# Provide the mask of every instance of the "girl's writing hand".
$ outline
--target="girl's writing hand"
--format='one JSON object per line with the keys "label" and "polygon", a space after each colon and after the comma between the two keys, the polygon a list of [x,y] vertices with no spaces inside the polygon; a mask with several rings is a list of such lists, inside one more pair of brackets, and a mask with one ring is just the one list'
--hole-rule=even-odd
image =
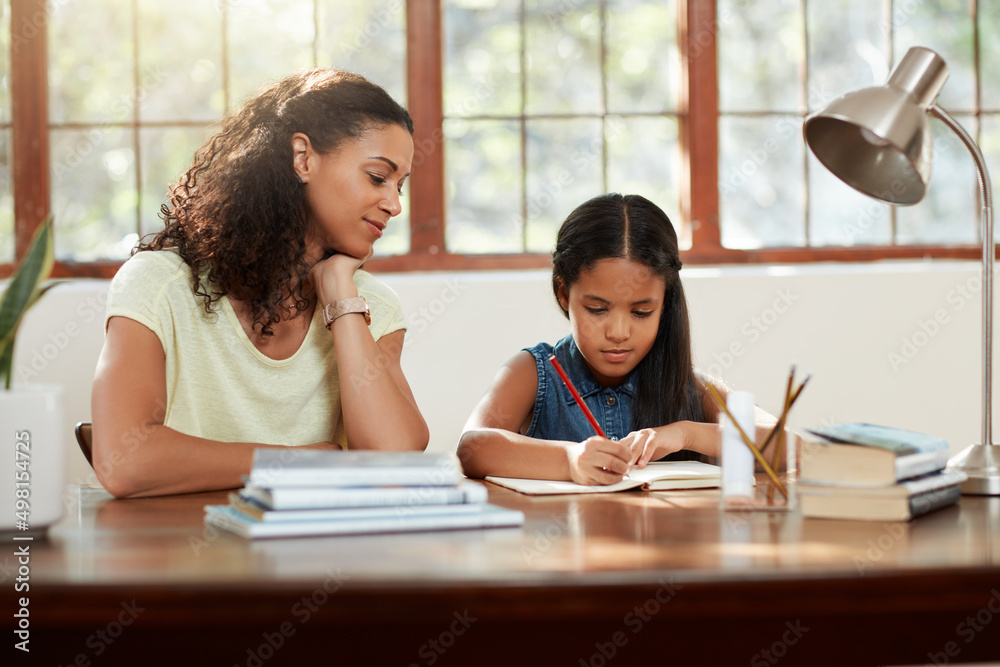
{"label": "girl's writing hand", "polygon": [[645,467],[650,461],[660,459],[670,454],[685,448],[686,442],[686,436],[682,421],[657,428],[647,428],[632,432],[620,441],[631,449],[630,464],[640,468]]}
{"label": "girl's writing hand", "polygon": [[631,452],[625,444],[594,436],[582,442],[568,447],[567,452],[572,481],[578,484],[589,485],[606,485],[619,482],[628,471]]}

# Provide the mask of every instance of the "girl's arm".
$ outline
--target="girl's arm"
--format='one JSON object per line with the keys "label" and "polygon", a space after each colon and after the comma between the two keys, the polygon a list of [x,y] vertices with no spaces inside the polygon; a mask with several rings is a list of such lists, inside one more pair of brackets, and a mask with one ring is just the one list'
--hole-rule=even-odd
{"label": "girl's arm", "polygon": [[[711,384],[725,402],[731,389],[717,379],[696,371],[702,396],[702,407],[704,422],[683,421],[655,428],[648,428],[632,433],[621,441],[632,448],[634,465],[642,467],[652,460],[658,460],[673,452],[686,449],[714,458],[719,458],[721,429],[719,419],[720,411],[706,387],[707,382]],[[776,417],[754,405],[755,441],[759,447],[777,421]],[[776,440],[772,440],[765,451],[765,455],[772,449]]]}
{"label": "girl's arm", "polygon": [[[120,498],[195,492],[239,487],[251,467],[253,450],[263,444],[217,442],[184,434],[163,425],[167,403],[165,359],[162,347],[156,335],[142,324],[124,317],[113,317],[109,320],[105,343],[98,362],[92,391],[93,463],[98,479],[111,494]],[[319,448],[340,448],[330,443],[318,443],[309,446]]]}
{"label": "girl's arm", "polygon": [[628,469],[629,449],[620,443],[595,436],[581,443],[535,439],[522,435],[529,425],[536,397],[538,379],[534,356],[522,350],[503,366],[491,386],[466,423],[458,448],[458,455],[467,476],[479,478],[489,475],[538,479],[569,480],[582,484],[610,484],[620,481]]}
{"label": "girl's arm", "polygon": [[[401,329],[374,341],[362,314],[349,314],[337,318],[329,328],[333,337],[339,375],[344,432],[351,449],[384,450],[425,450],[429,440],[429,430],[417,406],[400,364],[405,332]],[[358,297],[358,292],[352,277],[363,260],[339,253],[316,264],[311,273],[321,306],[346,298]]]}

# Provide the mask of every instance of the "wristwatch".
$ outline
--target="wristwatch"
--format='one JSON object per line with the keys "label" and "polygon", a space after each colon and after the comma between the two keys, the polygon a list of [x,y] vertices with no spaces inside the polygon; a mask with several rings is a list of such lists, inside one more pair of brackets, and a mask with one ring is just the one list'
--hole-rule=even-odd
{"label": "wristwatch", "polygon": [[371,320],[369,307],[364,297],[358,297],[341,299],[325,306],[322,311],[325,325],[328,329],[337,318],[350,313],[358,313],[363,314],[366,324],[370,326]]}

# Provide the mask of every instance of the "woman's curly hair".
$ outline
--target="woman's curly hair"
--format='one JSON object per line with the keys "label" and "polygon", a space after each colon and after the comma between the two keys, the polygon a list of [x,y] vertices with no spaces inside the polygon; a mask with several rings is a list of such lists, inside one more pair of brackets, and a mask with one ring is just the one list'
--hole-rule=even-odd
{"label": "woman's curly hair", "polygon": [[134,251],[175,249],[192,270],[194,294],[204,299],[206,311],[225,294],[249,302],[254,325],[270,336],[273,324],[309,308],[311,302],[303,292],[309,269],[304,259],[310,213],[303,186],[293,168],[292,134],[305,133],[317,151],[325,154],[374,127],[397,125],[414,132],[409,113],[381,88],[358,75],[334,69],[312,69],[296,73],[266,87],[223,120],[222,128],[196,151],[192,166],[171,186],[168,201],[160,210],[166,227],[149,240],[140,242]]}

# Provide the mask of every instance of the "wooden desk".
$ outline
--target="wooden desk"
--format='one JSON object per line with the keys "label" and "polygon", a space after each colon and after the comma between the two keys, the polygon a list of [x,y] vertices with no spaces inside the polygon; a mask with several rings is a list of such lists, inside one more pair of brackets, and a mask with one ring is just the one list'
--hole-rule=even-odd
{"label": "wooden desk", "polygon": [[74,489],[69,515],[50,531],[50,539],[30,545],[30,593],[15,593],[15,543],[4,540],[2,604],[7,654],[24,655],[10,648],[19,596],[29,596],[31,663],[41,665],[169,664],[261,667],[283,664],[398,665],[616,665],[629,664],[734,665],[855,665],[956,663],[1000,658],[1000,498],[964,497],[960,504],[907,524],[804,520],[796,514],[719,513],[715,492],[640,493],[531,498],[490,485],[491,502],[526,511],[524,528],[250,542],[203,526],[203,505],[225,502],[224,493],[119,502],[98,489]]}

